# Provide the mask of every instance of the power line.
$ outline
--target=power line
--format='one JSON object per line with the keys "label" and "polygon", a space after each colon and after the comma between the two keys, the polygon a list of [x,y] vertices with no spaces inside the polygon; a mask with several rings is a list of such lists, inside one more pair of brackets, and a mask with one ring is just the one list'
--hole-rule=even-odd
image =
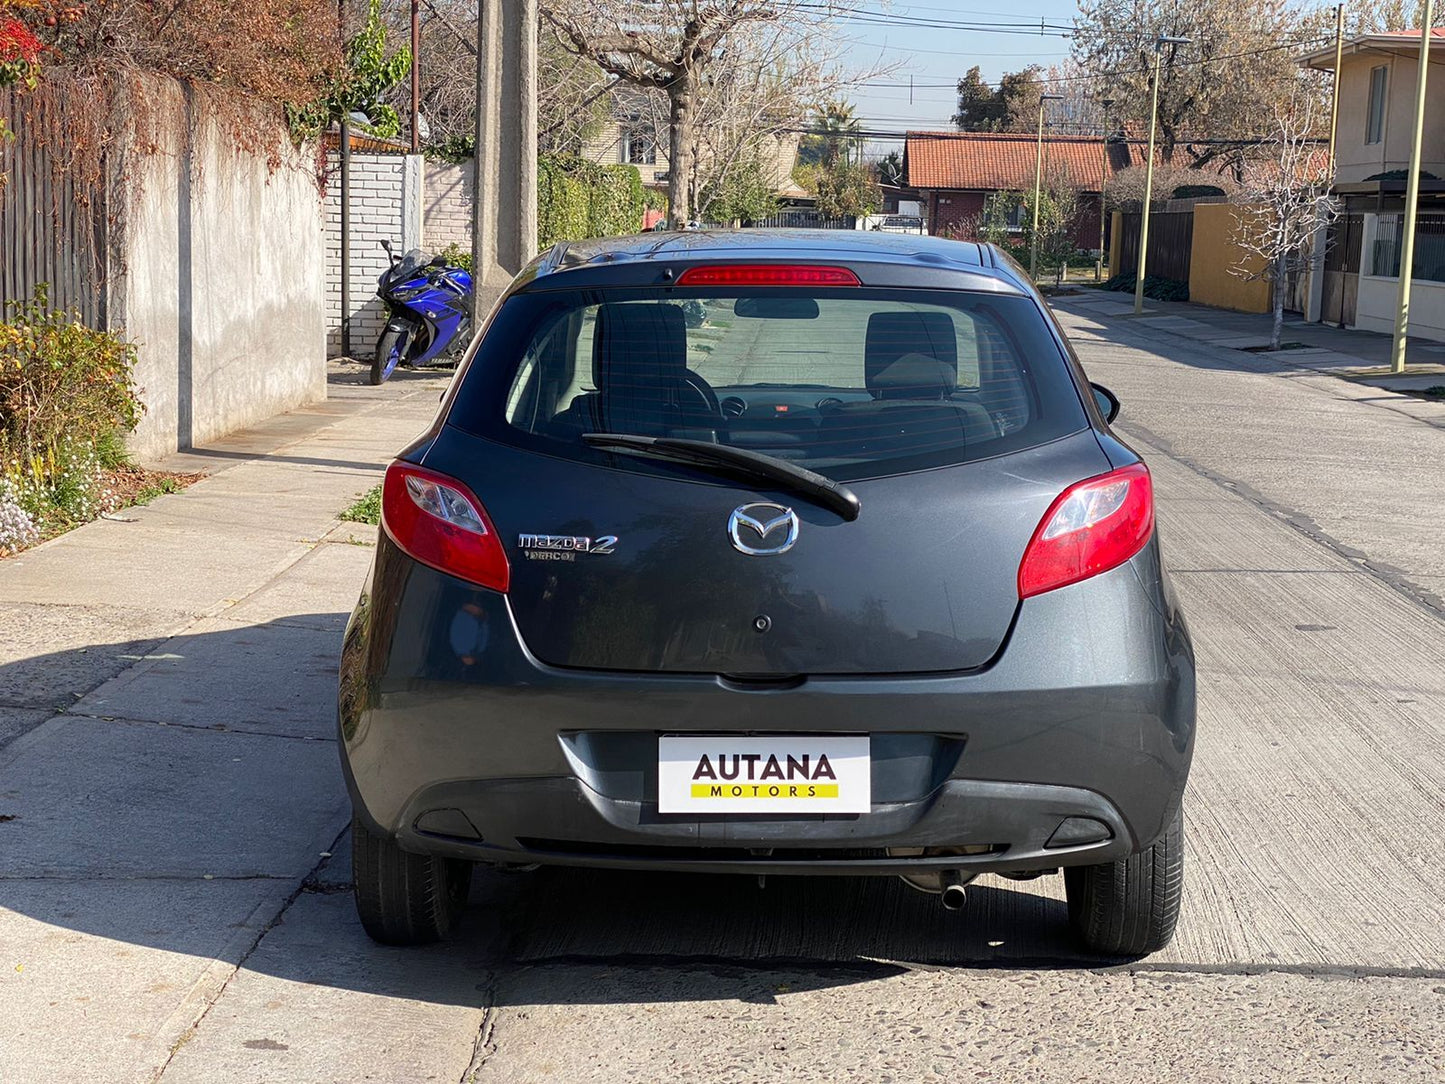
{"label": "power line", "polygon": [[[843,37],[842,40],[864,47],[898,52],[988,59],[1001,58],[1048,57],[1068,55],[1067,50],[1031,51],[1022,53],[1008,52],[982,52],[974,50],[945,50],[879,43],[864,39]],[[944,84],[950,86],[954,84]]]}
{"label": "power line", "polygon": [[[1330,40],[1329,36],[1314,36],[1249,50],[1205,58],[1178,60],[1171,65],[1172,69],[1201,66],[1232,59],[1238,59],[1280,51],[1304,48]],[[1132,74],[1149,74],[1152,69],[1146,66],[1135,69],[1117,69],[1100,73],[1087,73],[1071,76],[1038,76],[1038,83],[1053,85],[1090,82]],[[868,88],[886,88],[907,87],[911,84],[901,82],[866,82],[852,85]],[[912,83],[913,88],[921,89],[952,88],[958,86],[957,81],[950,83]],[[1001,81],[981,82],[979,86],[997,90],[1003,85]],[[971,56],[988,56],[987,54],[960,54],[960,59],[966,59]]]}

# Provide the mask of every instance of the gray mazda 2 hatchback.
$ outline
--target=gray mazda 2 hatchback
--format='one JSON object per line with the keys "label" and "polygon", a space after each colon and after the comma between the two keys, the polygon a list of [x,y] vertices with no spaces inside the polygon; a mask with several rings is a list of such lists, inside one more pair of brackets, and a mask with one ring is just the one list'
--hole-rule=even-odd
{"label": "gray mazda 2 hatchback", "polygon": [[473,863],[778,875],[896,875],[955,909],[979,873],[1022,879],[1063,871],[1072,926],[1088,951],[1136,956],[1165,946],[1177,922],[1182,878],[1181,802],[1194,741],[1195,685],[1191,641],[1161,563],[1149,470],[1108,426],[1118,403],[1090,384],[1048,308],[1015,264],[988,246],[893,234],[756,231],[625,237],[554,247],[519,274],[471,346],[431,427],[386,470],[376,561],[345,635],[338,706],[342,759],[354,806],[355,896],[365,930],[384,943],[416,943],[445,937],[465,903]]}

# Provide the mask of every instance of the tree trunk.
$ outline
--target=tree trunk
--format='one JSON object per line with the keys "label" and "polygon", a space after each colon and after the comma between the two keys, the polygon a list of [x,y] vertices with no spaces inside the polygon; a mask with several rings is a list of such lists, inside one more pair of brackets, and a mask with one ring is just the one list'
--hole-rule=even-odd
{"label": "tree trunk", "polygon": [[1279,351],[1281,344],[1285,297],[1288,284],[1288,264],[1282,255],[1275,260],[1273,291],[1273,316],[1270,347],[1270,351]]}
{"label": "tree trunk", "polygon": [[668,88],[670,108],[668,191],[669,205],[669,224],[674,229],[684,227],[691,217],[689,190],[693,160],[695,113],[695,87],[691,74],[683,72],[678,74]]}

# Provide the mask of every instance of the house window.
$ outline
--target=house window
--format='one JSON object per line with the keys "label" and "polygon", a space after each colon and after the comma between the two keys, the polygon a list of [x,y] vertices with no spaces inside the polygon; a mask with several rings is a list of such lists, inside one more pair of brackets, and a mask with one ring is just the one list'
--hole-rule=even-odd
{"label": "house window", "polygon": [[642,165],[655,165],[657,161],[657,148],[654,133],[638,130],[624,131],[622,141],[622,161],[627,164]]}
{"label": "house window", "polygon": [[1384,133],[1388,68],[1383,65],[1372,68],[1370,74],[1370,88],[1367,119],[1366,144],[1376,144],[1382,141]]}

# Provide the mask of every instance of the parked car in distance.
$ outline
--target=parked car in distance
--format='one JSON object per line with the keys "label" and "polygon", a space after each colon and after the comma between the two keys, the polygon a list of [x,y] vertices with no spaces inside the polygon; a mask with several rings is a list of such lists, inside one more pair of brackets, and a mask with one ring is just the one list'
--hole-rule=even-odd
{"label": "parked car in distance", "polygon": [[356,901],[366,930],[385,943],[445,938],[461,913],[474,863],[771,875],[897,875],[956,909],[979,873],[1022,879],[1062,872],[1074,931],[1090,953],[1139,956],[1167,944],[1179,913],[1183,854],[1181,806],[1193,747],[1196,681],[1190,637],[1161,562],[1150,471],[1109,428],[1118,401],[1090,384],[1048,307],[1009,257],[987,246],[876,232],[701,231],[558,245],[529,264],[471,346],[432,426],[387,469],[375,564],[346,631],[338,717],[343,765],[354,805]]}

